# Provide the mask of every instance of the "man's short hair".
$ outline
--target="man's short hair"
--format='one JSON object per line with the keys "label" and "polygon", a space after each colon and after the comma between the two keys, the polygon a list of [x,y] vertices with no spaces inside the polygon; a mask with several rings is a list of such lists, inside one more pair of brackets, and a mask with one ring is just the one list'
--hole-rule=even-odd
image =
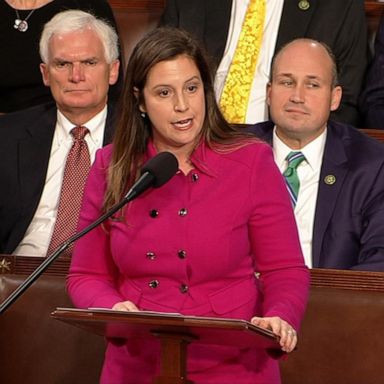
{"label": "man's short hair", "polygon": [[286,48],[294,43],[299,42],[304,42],[313,43],[322,46],[326,52],[331,61],[332,71],[332,78],[331,85],[332,89],[339,85],[338,74],[338,66],[336,58],[331,49],[326,43],[314,39],[306,38],[297,38],[287,43],[280,48],[275,54],[272,60],[271,66],[270,77],[270,82],[272,82],[275,63],[279,56],[284,52]]}

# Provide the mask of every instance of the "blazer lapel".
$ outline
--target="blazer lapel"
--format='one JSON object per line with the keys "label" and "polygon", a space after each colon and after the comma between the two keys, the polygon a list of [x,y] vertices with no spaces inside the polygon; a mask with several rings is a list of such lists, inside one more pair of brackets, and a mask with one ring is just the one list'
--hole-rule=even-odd
{"label": "blazer lapel", "polygon": [[335,126],[330,122],[328,124],[327,135],[320,175],[317,200],[315,213],[313,233],[312,244],[312,251],[313,267],[318,267],[320,262],[320,257],[324,234],[334,211],[337,198],[342,188],[348,169],[348,160],[341,137],[337,134]]}
{"label": "blazer lapel", "polygon": [[[308,9],[301,9],[299,5],[302,1],[298,0],[285,0],[284,3],[277,39],[275,52],[281,47],[293,39],[301,37],[307,37],[307,33],[311,20],[315,13],[319,0],[307,0],[309,7]],[[295,26],[291,26],[293,22]]]}

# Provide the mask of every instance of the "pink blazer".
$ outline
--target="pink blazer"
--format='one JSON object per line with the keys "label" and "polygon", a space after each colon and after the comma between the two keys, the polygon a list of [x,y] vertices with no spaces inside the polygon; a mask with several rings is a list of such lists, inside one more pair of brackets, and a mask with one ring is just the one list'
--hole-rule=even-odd
{"label": "pink blazer", "polygon": [[[78,241],[75,248],[68,280],[68,291],[76,307],[112,307],[117,301],[132,300],[140,309],[206,316],[212,316],[250,320],[252,316],[280,316],[297,329],[303,315],[308,295],[309,275],[303,260],[292,210],[283,180],[275,165],[270,147],[265,143],[255,142],[228,153],[218,153],[201,144],[195,151],[192,158],[195,169],[186,175],[179,171],[168,183],[157,189],[149,190],[125,207],[125,221],[108,220],[104,228],[100,226]],[[279,383],[278,365],[266,352],[214,346],[203,349],[192,345],[188,352],[188,369],[190,377],[195,383]],[[145,346],[142,340],[132,340],[125,346],[109,343],[101,383],[149,383],[157,368],[157,345]],[[113,148],[109,146],[99,150],[87,183],[80,220],[80,229],[99,217],[106,185],[106,172]],[[155,154],[155,148],[149,144],[147,158]],[[255,271],[260,273],[260,279],[255,279]]]}

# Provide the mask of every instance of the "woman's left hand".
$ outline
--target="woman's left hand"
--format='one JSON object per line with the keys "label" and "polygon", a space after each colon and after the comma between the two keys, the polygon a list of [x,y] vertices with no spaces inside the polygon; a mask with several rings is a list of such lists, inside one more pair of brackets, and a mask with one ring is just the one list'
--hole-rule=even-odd
{"label": "woman's left hand", "polygon": [[280,344],[283,351],[288,353],[292,351],[295,347],[297,343],[297,333],[293,327],[285,321],[278,317],[254,317],[251,319],[251,323],[262,328],[270,330],[276,334],[280,336]]}

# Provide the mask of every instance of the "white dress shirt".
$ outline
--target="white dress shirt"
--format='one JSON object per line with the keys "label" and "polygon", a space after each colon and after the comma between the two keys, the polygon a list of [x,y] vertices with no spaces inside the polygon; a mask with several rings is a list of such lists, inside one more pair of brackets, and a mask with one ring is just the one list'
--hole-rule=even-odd
{"label": "white dress shirt", "polygon": [[313,265],[312,258],[312,243],[314,220],[319,182],[321,168],[326,138],[326,130],[317,138],[299,150],[293,150],[280,140],[276,133],[276,129],[274,129],[273,138],[273,149],[275,161],[282,174],[286,170],[287,166],[286,158],[289,152],[294,151],[301,151],[305,157],[305,160],[301,162],[297,169],[298,178],[300,182],[300,186],[297,201],[294,212],[298,228],[299,236],[306,265],[311,269]]}
{"label": "white dress shirt", "polygon": [[[285,0],[266,0],[266,13],[265,17],[262,44],[255,71],[248,107],[246,119],[245,123],[257,123],[268,119],[268,110],[266,102],[266,86],[269,80],[270,69],[272,58],[274,54],[277,37],[284,1]],[[249,0],[233,0],[232,5],[231,17],[226,46],[223,57],[216,73],[215,84],[215,91],[217,99],[219,100],[225,84],[225,80],[231,64],[236,48],[249,2]]]}
{"label": "white dress shirt", "polygon": [[[23,239],[12,254],[23,256],[46,256],[53,230],[57,213],[66,159],[73,142],[73,138],[70,132],[75,126],[61,113],[58,110],[57,117],[57,121],[53,138],[50,156],[43,193],[34,216],[25,234]],[[94,161],[96,150],[102,146],[103,142],[105,124],[107,113],[107,105],[102,111],[89,121],[83,125],[89,129],[89,133],[85,137],[88,147],[90,155],[91,163]]]}

